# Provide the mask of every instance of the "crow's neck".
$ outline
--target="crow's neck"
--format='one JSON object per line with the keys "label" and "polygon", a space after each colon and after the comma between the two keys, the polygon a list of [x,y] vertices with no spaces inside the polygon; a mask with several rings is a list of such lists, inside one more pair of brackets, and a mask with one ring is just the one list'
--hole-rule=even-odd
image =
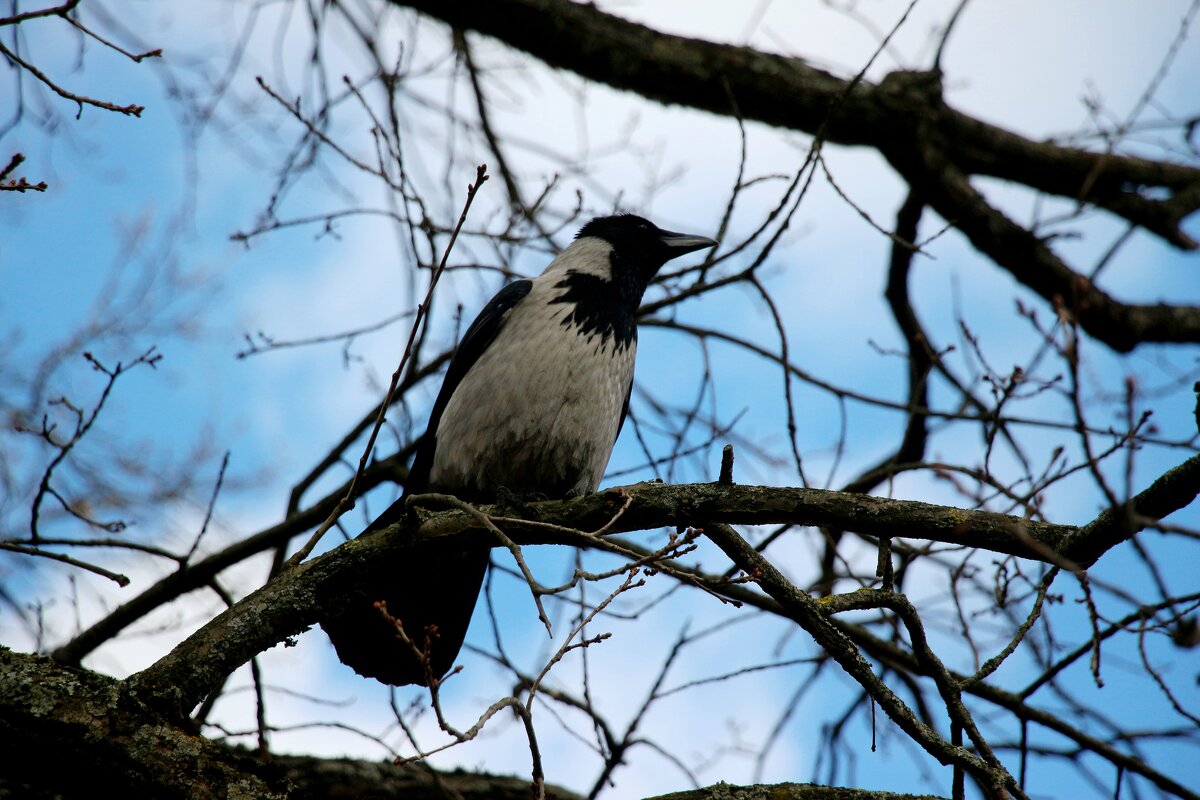
{"label": "crow's neck", "polygon": [[570,269],[554,286],[559,292],[551,302],[571,305],[571,311],[562,320],[563,325],[585,336],[598,335],[615,343],[617,349],[627,349],[636,339],[636,312],[646,287],[637,270],[627,264],[621,264],[615,252],[610,255],[613,279],[606,279],[596,275]]}

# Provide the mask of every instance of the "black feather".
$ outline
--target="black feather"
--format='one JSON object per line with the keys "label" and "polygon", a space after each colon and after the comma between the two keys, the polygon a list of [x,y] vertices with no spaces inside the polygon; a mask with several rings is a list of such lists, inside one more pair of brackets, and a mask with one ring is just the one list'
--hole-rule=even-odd
{"label": "black feather", "polygon": [[572,309],[562,318],[562,324],[567,328],[575,327],[585,336],[599,335],[615,342],[618,349],[627,349],[636,339],[636,324],[635,311],[628,302],[623,302],[621,288],[618,283],[594,275],[578,272],[569,272],[554,288],[565,290],[549,302],[553,304],[568,304]]}

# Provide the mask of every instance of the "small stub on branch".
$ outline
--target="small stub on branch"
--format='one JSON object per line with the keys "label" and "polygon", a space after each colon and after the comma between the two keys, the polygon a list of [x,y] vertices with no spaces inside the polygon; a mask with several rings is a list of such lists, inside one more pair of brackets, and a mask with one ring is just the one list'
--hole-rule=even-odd
{"label": "small stub on branch", "polygon": [[733,478],[734,450],[732,444],[726,444],[723,448],[718,483],[722,485],[733,485]]}

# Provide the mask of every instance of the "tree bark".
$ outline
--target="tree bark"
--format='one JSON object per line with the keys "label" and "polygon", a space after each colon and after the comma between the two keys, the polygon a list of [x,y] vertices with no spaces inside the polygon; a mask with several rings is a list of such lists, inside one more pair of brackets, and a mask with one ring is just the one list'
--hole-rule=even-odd
{"label": "tree bark", "polygon": [[[542,522],[493,517],[490,521],[520,544],[566,544],[583,547],[607,547],[604,537],[589,532],[615,533],[664,527],[704,527],[707,523],[829,525],[871,536],[924,539],[1014,554],[1072,568],[1087,568],[1113,545],[1125,540],[1154,519],[1190,503],[1200,491],[1200,455],[1196,455],[1158,480],[1129,503],[1130,513],[1113,517],[1105,515],[1082,527],[1046,523],[1001,514],[823,490],[712,484],[669,485],[649,483],[605,491],[566,501],[547,501],[530,506]],[[499,545],[496,535],[481,525],[480,517],[461,511],[419,512],[370,536],[358,538],[285,573],[217,616],[158,662],[129,680],[138,694],[170,715],[183,718],[231,673],[255,655],[306,630],[352,586],[363,587],[389,579],[414,543],[439,538],[449,547]]]}
{"label": "tree bark", "polygon": [[657,796],[647,800],[946,800],[942,797],[926,794],[917,795],[807,784],[789,783],[765,785],[737,786],[724,783],[719,783],[711,786]]}
{"label": "tree bark", "polygon": [[[119,797],[191,800],[280,800],[287,797],[431,800],[460,795],[465,800],[523,800],[530,795],[529,779],[472,772],[438,772],[421,765],[396,766],[386,761],[286,756],[262,759],[248,751],[214,742],[169,720],[131,695],[120,681],[88,671],[66,667],[47,658],[23,654],[0,648],[0,752],[4,753],[0,779],[0,797],[27,800],[87,797]],[[548,798],[579,800],[578,794],[548,786]]]}

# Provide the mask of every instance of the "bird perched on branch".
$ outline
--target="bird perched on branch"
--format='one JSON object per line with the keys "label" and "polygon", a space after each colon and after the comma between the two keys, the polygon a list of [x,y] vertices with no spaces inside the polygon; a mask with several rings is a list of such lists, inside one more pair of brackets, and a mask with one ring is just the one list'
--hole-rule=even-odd
{"label": "bird perched on branch", "polygon": [[[637,340],[636,313],[648,284],[668,260],[718,243],[706,237],[665,231],[637,215],[626,214],[592,219],[536,279],[511,282],[490,300],[463,336],[432,409],[427,430],[420,442],[402,496],[364,531],[365,536],[403,518],[406,496],[428,491],[445,492],[473,502],[493,501],[499,496],[565,498],[596,490],[629,407]],[[361,674],[394,685],[425,684],[446,674],[461,648],[489,560],[489,548],[447,551],[432,546],[415,550],[406,568],[375,593],[415,643],[423,644],[429,631],[428,672],[425,665],[370,603],[372,591],[322,623],[342,661]]]}

